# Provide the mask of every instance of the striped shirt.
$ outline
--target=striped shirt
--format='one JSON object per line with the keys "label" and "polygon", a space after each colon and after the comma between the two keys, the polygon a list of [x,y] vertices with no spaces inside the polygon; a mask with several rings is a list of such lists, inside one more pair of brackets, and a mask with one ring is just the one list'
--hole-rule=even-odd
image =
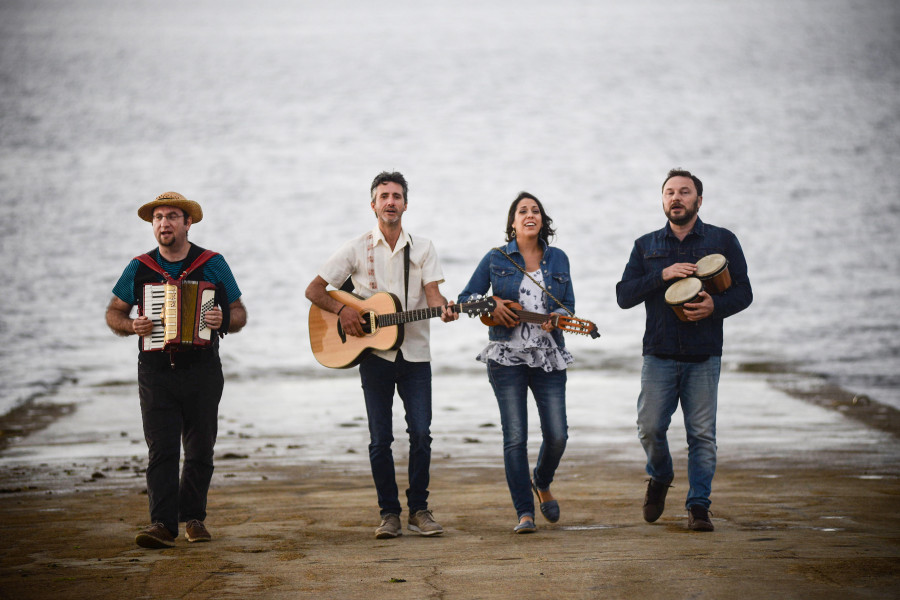
{"label": "striped shirt", "polygon": [[[225,259],[219,254],[209,259],[199,270],[201,280],[215,284],[224,283],[228,302],[230,304],[240,298],[242,294]],[[137,300],[134,296],[134,278],[141,263],[133,258],[122,274],[112,291],[114,295],[129,305],[137,305]],[[185,261],[170,262],[163,258],[158,250],[150,253],[159,265],[171,276],[176,279],[182,274]],[[189,276],[193,279],[199,274],[196,270],[193,275]],[[160,281],[164,280],[160,274]]]}

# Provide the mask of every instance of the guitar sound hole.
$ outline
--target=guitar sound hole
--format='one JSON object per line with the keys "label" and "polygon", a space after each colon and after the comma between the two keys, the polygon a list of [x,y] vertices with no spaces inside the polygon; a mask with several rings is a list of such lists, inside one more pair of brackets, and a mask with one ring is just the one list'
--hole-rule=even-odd
{"label": "guitar sound hole", "polygon": [[371,311],[361,313],[363,318],[366,322],[361,326],[366,335],[371,335],[373,328],[372,326],[375,316]]}

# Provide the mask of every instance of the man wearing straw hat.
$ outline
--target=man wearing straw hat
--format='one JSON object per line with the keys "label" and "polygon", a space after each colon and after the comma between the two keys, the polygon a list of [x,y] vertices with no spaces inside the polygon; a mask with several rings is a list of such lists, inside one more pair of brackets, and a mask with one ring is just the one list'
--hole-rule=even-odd
{"label": "man wearing straw hat", "polygon": [[[217,433],[218,406],[224,383],[218,348],[219,336],[239,331],[248,320],[240,291],[225,259],[188,241],[188,230],[204,216],[200,205],[175,192],[166,192],[138,209],[139,218],[151,223],[158,247],[130,261],[116,284],[106,314],[107,325],[119,336],[139,335],[138,382],[144,433],[149,452],[146,474],[151,524],[136,536],[136,544],[148,548],[174,547],[180,522],[184,522],[188,542],[206,542],[212,538],[205,526],[207,495],[213,471],[213,450]],[[200,326],[211,330],[208,345],[178,344],[176,350],[160,351],[148,346],[155,325],[146,314],[152,309],[144,305],[145,289],[159,289],[158,283],[204,281],[215,285],[215,306],[203,312]],[[184,446],[184,466],[179,480],[179,466],[182,441]],[[136,304],[140,315],[132,319],[131,311]],[[182,307],[187,312],[196,307]]]}
{"label": "man wearing straw hat", "polygon": [[[745,309],[753,300],[743,251],[735,235],[729,230],[704,223],[697,215],[702,204],[703,184],[698,178],[686,170],[672,169],[667,175],[662,187],[662,206],[668,221],[665,226],[636,240],[628,263],[616,288],[618,305],[626,309],[644,303],[646,312],[641,389],[638,401],[638,433],[647,457],[646,470],[650,477],[644,500],[643,517],[648,522],[655,522],[663,513],[666,495],[675,474],[666,435],[673,413],[681,403],[688,444],[688,491],[685,503],[688,514],[688,528],[694,531],[714,531],[709,514],[711,485],[716,465],[716,408],[723,342],[723,320]],[[697,262],[713,255],[724,260],[732,282],[720,289],[710,286],[710,292],[692,291],[679,308],[683,319],[667,303],[667,288],[694,286],[696,291],[702,288]]]}

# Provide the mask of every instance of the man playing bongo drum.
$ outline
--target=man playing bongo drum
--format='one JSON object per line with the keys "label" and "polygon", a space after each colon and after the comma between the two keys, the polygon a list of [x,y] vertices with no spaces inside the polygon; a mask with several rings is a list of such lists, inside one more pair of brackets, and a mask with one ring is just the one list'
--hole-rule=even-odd
{"label": "man playing bongo drum", "polygon": [[[702,182],[688,171],[670,170],[662,186],[662,206],[668,220],[664,228],[637,238],[622,277],[616,288],[618,305],[625,310],[644,302],[646,313],[646,326],[643,341],[643,362],[637,421],[639,436],[647,456],[646,472],[650,475],[642,514],[647,522],[654,522],[662,515],[667,492],[674,477],[672,460],[667,441],[667,432],[673,413],[681,403],[688,443],[688,491],[685,504],[688,514],[688,528],[695,531],[712,531],[714,527],[709,516],[711,484],[716,467],[716,447],[715,430],[718,386],[723,342],[723,320],[747,308],[753,300],[744,255],[736,236],[729,230],[704,223],[698,216],[703,190]],[[666,301],[666,290],[673,283],[697,274],[697,261],[706,255],[724,255],[732,283],[725,291],[700,291],[696,301],[680,305],[683,321]]]}

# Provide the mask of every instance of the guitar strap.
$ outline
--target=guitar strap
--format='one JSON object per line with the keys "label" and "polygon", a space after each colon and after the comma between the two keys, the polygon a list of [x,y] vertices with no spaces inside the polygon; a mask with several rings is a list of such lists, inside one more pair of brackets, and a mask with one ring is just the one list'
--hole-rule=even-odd
{"label": "guitar strap", "polygon": [[404,248],[404,276],[405,290],[404,309],[408,311],[408,295],[409,281],[410,259],[410,247],[412,243],[412,239],[409,235],[409,243]]}
{"label": "guitar strap", "polygon": [[524,274],[545,293],[567,312],[570,316],[574,317],[574,313],[573,313],[551,293],[538,282],[523,268],[510,257],[505,251],[498,247],[493,248],[502,254],[520,271]]}

